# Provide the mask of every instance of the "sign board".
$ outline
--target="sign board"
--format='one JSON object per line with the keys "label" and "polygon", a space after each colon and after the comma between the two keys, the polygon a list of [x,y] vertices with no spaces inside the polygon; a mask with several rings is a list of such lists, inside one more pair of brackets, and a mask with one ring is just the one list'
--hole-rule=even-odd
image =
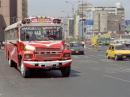
{"label": "sign board", "polygon": [[95,22],[91,19],[87,20],[83,23],[86,25],[93,25],[93,22]]}

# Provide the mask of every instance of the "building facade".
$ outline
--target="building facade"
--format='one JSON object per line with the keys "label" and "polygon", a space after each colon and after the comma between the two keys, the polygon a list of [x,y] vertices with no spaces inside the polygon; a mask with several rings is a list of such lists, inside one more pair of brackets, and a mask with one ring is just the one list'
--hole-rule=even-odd
{"label": "building facade", "polygon": [[[0,11],[1,19],[0,20],[3,21],[2,19],[5,18],[4,19],[4,20],[8,26],[10,23],[10,13],[9,0],[0,0]],[[3,17],[4,18],[2,18],[2,17]]]}
{"label": "building facade", "polygon": [[[123,7],[122,8],[121,4],[116,5],[118,6],[112,7],[96,7],[91,4],[87,3],[85,4],[79,4],[77,12],[80,17],[80,19],[86,19],[86,21],[89,21],[90,18],[89,17],[93,17],[91,21],[93,21],[92,30],[91,32],[102,32],[100,33],[107,32],[123,32],[124,30],[121,23],[125,20],[125,11]],[[87,29],[88,25],[84,25],[87,26],[86,29],[86,34],[88,31]],[[93,16],[89,16],[91,15],[87,13],[92,13],[94,14],[90,14]]]}
{"label": "building facade", "polygon": [[63,28],[64,35],[63,35],[65,40],[69,41],[70,40],[74,37],[74,19],[69,17],[64,17],[63,19],[62,17],[63,25],[62,24]]}
{"label": "building facade", "polygon": [[0,0],[0,23],[1,21],[0,28],[0,35],[1,33],[0,37],[0,41],[3,41],[4,39],[4,29],[5,27],[18,21],[18,20],[22,20],[23,18],[27,17],[27,0]]}

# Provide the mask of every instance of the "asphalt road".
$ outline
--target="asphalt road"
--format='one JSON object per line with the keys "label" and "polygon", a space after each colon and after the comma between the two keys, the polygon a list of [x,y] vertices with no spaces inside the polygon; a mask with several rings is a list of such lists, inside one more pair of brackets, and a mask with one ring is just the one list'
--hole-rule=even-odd
{"label": "asphalt road", "polygon": [[60,73],[59,71],[55,71],[47,72],[37,71],[33,72],[33,74],[31,78],[27,78],[27,79],[21,77],[20,73],[16,69],[8,67],[8,63],[5,58],[4,54],[1,50],[0,53],[0,97],[130,97],[130,60],[120,61],[109,60],[105,58],[104,48],[99,47],[99,51],[91,48],[87,48],[86,51],[86,55],[75,55],[71,57],[73,57],[73,61],[71,75],[69,78],[62,78]]}

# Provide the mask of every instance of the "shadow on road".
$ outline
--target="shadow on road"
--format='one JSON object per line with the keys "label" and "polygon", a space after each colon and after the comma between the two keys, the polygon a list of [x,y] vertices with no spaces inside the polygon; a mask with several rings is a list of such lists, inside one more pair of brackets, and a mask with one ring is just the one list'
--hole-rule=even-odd
{"label": "shadow on road", "polygon": [[[49,71],[37,70],[32,70],[31,73],[31,77],[29,78],[64,78],[66,77],[62,77],[62,75],[60,71],[58,70]],[[77,77],[81,75],[79,75],[80,72],[72,69],[71,72],[70,77],[69,78],[73,77]]]}
{"label": "shadow on road", "polygon": [[71,73],[70,77],[76,77],[80,76],[80,74],[79,76],[80,72],[76,70],[71,70]]}
{"label": "shadow on road", "polygon": [[125,62],[130,61],[130,59],[129,58],[116,60],[113,58],[109,59],[107,59],[112,61],[115,62]]}

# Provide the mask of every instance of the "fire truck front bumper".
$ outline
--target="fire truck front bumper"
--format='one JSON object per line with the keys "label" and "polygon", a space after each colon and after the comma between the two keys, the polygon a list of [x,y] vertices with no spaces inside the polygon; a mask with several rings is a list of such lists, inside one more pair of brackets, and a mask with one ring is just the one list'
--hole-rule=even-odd
{"label": "fire truck front bumper", "polygon": [[37,61],[25,61],[23,62],[25,67],[28,68],[36,69],[34,68],[39,69],[41,69],[39,68],[44,69],[54,69],[52,68],[57,69],[70,66],[72,62],[71,58],[70,60],[56,61],[39,61],[41,62]]}

